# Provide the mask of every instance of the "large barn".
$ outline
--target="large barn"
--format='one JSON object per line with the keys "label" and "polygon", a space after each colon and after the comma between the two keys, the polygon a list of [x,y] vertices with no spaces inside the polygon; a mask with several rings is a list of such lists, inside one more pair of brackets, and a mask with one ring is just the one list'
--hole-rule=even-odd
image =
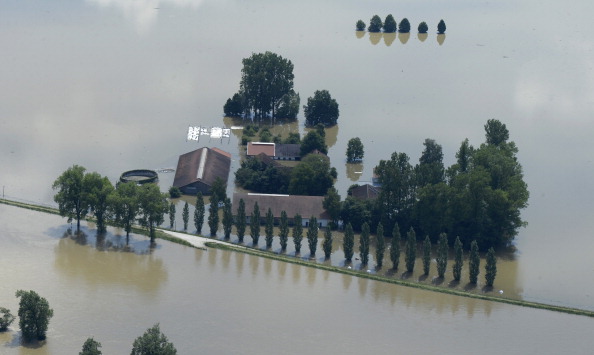
{"label": "large barn", "polygon": [[188,153],[184,154],[179,157],[173,185],[174,187],[178,187],[183,194],[191,195],[195,195],[200,191],[204,195],[210,194],[211,187],[218,177],[225,185],[227,184],[231,162],[231,157],[230,153],[214,148],[203,147]]}

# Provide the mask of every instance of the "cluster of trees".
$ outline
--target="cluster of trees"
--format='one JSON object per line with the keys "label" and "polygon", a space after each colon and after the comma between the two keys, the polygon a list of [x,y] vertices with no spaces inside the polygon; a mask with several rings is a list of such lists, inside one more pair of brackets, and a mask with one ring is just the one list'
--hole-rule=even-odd
{"label": "cluster of trees", "polygon": [[[394,152],[389,160],[381,160],[374,170],[381,186],[378,198],[374,201],[362,201],[350,196],[333,208],[333,213],[338,214],[345,224],[350,222],[354,229],[360,231],[363,224],[376,225],[380,222],[389,230],[397,224],[405,231],[412,227],[422,235],[428,235],[434,244],[441,233],[460,237],[465,249],[469,248],[472,241],[476,240],[481,250],[509,245],[519,230],[526,223],[521,219],[520,211],[527,206],[529,194],[517,156],[518,150],[514,142],[508,141],[509,133],[505,125],[498,120],[492,119],[485,124],[486,140],[479,148],[473,148],[467,139],[463,141],[456,155],[456,163],[446,169],[443,163],[442,147],[431,139],[424,140],[424,149],[417,165],[413,166],[405,153]],[[332,199],[329,193],[327,199]],[[455,241],[449,240],[450,245]]]}
{"label": "cluster of trees", "polygon": [[255,124],[247,124],[242,131],[242,145],[247,145],[247,143],[251,141],[266,142],[273,142],[279,144],[299,144],[301,141],[300,134],[297,132],[293,133],[289,133],[287,137],[283,139],[280,135],[273,135],[270,130],[266,125],[261,127]]}
{"label": "cluster of trees", "polygon": [[[294,76],[293,71],[294,67],[291,61],[277,54],[268,51],[264,53],[255,53],[251,56],[242,60],[243,66],[239,91],[226,101],[223,108],[225,116],[262,119],[267,118],[296,119],[299,112],[300,100],[299,94],[294,91]],[[326,126],[336,125],[339,114],[338,105],[327,90],[318,90],[314,92],[314,96],[307,99],[307,105],[303,106],[307,125],[313,126],[320,123]]]}
{"label": "cluster of trees", "polygon": [[124,229],[128,238],[133,225],[137,222],[148,229],[152,244],[154,244],[155,228],[164,222],[164,215],[170,211],[167,201],[167,195],[160,192],[159,187],[155,184],[144,184],[139,186],[133,182],[119,183],[115,188],[107,177],[101,177],[97,172],[87,173],[84,167],[74,164],[60,175],[53,184],[53,188],[56,192],[53,200],[58,204],[60,216],[68,217],[68,222],[76,219],[78,233],[80,229],[80,220],[85,217],[88,213],[92,213],[96,219],[97,227],[100,233],[104,231],[108,222]]}
{"label": "cluster of trees", "polygon": [[[409,33],[411,26],[409,21],[407,18],[403,18],[398,26],[393,16],[390,14],[386,16],[384,23],[378,15],[374,15],[371,19],[368,28],[363,20],[358,20],[356,23],[356,27],[357,31],[363,31],[367,28],[368,32],[378,32],[393,33],[397,31],[401,33]],[[444,20],[443,19],[439,21],[437,28],[439,34],[445,33],[446,27]],[[418,33],[427,33],[428,29],[428,25],[423,21],[418,26]]]}
{"label": "cluster of trees", "polygon": [[[18,312],[19,320],[19,326],[21,330],[23,340],[26,342],[45,340],[46,334],[50,319],[53,317],[53,309],[50,308],[47,300],[39,295],[33,290],[28,291],[18,290],[15,295],[19,299],[19,308]],[[6,331],[15,318],[8,308],[0,307],[0,312],[2,316],[0,319],[0,332]]]}
{"label": "cluster of trees", "polygon": [[354,137],[356,138],[352,138],[348,141],[346,153],[346,158],[348,163],[353,163],[358,162],[362,160],[364,156],[364,147],[359,137]]}

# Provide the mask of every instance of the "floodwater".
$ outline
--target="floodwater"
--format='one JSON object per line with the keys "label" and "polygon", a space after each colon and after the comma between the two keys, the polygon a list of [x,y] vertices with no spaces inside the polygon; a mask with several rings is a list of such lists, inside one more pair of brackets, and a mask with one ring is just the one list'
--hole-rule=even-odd
{"label": "floodwater", "polygon": [[[52,205],[52,181],[69,166],[78,164],[116,180],[123,171],[141,168],[175,168],[179,155],[204,145],[228,150],[233,156],[232,170],[239,166],[238,138],[185,142],[188,125],[223,126],[222,105],[238,89],[242,58],[268,49],[294,62],[295,85],[303,104],[316,90],[327,89],[340,105],[339,125],[327,133],[330,160],[339,173],[337,188],[344,197],[350,184],[370,182],[373,167],[395,151],[406,152],[416,164],[425,138],[432,138],[443,146],[445,165],[451,165],[460,143],[467,137],[475,147],[484,141],[483,124],[492,117],[505,122],[517,147],[531,196],[523,217],[530,224],[516,236],[516,253],[501,255],[496,286],[511,297],[594,310],[594,237],[593,141],[594,73],[592,66],[591,1],[577,0],[556,4],[533,0],[488,2],[404,2],[395,9],[390,1],[357,2],[353,1],[300,2],[183,0],[111,1],[98,0],[38,2],[3,0],[0,13],[0,43],[3,53],[0,63],[0,183],[4,197]],[[62,237],[68,226],[64,218],[0,206],[1,265],[0,304],[16,311],[16,289],[37,289],[55,308],[47,345],[36,349],[20,348],[14,332],[0,335],[2,353],[75,353],[89,335],[104,343],[104,353],[119,353],[149,326],[158,321],[182,353],[315,352],[437,352],[507,352],[526,353],[585,352],[593,341],[582,333],[593,325],[590,319],[429,293],[218,251],[198,251],[164,242],[150,255],[143,254],[144,237],[134,237],[134,253],[95,249],[92,225],[87,246]],[[382,18],[391,12],[398,21],[406,15],[413,31],[421,20],[430,25],[428,36],[379,36],[353,31],[358,18],[366,22],[376,13]],[[352,167],[345,163],[346,144],[351,137],[360,137],[365,147],[365,161]],[[447,23],[447,37],[436,35],[435,27],[442,17]],[[166,191],[173,174],[160,174],[160,186]],[[302,113],[299,122],[279,129],[304,131]],[[120,244],[118,231],[108,241]],[[331,262],[340,262],[339,250]]]}

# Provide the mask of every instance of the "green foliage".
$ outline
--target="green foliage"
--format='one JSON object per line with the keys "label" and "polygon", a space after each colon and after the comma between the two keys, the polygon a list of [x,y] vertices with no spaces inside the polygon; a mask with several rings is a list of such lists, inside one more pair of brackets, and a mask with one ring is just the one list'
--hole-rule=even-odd
{"label": "green foliage", "polygon": [[197,231],[197,234],[200,234],[201,232],[204,221],[205,211],[205,206],[202,193],[198,191],[196,199],[196,204],[194,214],[194,225]]}
{"label": "green foliage", "polygon": [[356,30],[359,31],[364,31],[366,27],[366,25],[364,21],[360,20],[359,19],[356,23]]}
{"label": "green foliage", "polygon": [[282,251],[285,251],[287,247],[289,231],[288,221],[288,217],[286,211],[282,210],[281,213],[279,224],[279,237]]}
{"label": "green foliage", "polygon": [[295,254],[298,255],[300,254],[301,245],[303,236],[302,218],[300,214],[296,214],[293,219],[294,220],[294,224],[292,234],[294,244],[295,248]]}
{"label": "green foliage", "polygon": [[324,233],[324,239],[322,247],[323,247],[324,254],[326,259],[330,258],[332,252],[332,248],[333,238],[330,226],[327,226]]}
{"label": "green foliage", "polygon": [[238,185],[244,188],[255,192],[266,193],[287,193],[291,175],[290,169],[279,167],[273,164],[266,163],[258,157],[251,157],[241,162],[241,166],[235,173],[235,180]]}
{"label": "green foliage", "polygon": [[401,238],[400,231],[398,223],[396,223],[393,228],[391,244],[390,249],[390,258],[392,262],[393,268],[395,270],[397,270],[399,265],[400,255],[401,245],[400,247],[401,242]]}
{"label": "green foliage", "polygon": [[0,307],[0,314],[2,315],[0,318],[0,332],[3,332],[7,330],[10,325],[11,325],[15,318],[11,313],[9,309],[2,307]]}
{"label": "green foliage", "polygon": [[415,171],[418,186],[425,186],[431,184],[437,184],[445,181],[445,170],[443,162],[443,157],[442,146],[436,143],[435,140],[427,138],[423,144],[425,147],[419,160],[419,164],[416,166]]}
{"label": "green foliage", "polygon": [[418,26],[418,32],[422,34],[426,34],[428,30],[428,25],[423,20]]}
{"label": "green foliage", "polygon": [[489,249],[486,256],[485,275],[486,286],[491,287],[492,287],[497,273],[497,266],[496,264],[497,262],[494,249],[493,248],[489,248]]}
{"label": "green foliage", "polygon": [[431,258],[431,242],[429,236],[427,235],[424,240],[423,245],[423,259],[422,257],[424,275],[428,275],[430,270]]}
{"label": "green foliage", "polygon": [[216,196],[216,200],[213,200],[211,196],[211,201],[213,201],[217,203],[225,201],[227,197],[226,191],[226,187],[225,183],[220,177],[216,177],[215,180],[209,190],[210,194]]}
{"label": "green foliage", "polygon": [[455,281],[460,281],[461,277],[461,273],[463,265],[463,246],[461,242],[459,237],[457,235],[454,245],[454,258],[453,273],[453,277]]}
{"label": "green foliage", "polygon": [[300,134],[297,132],[291,132],[286,139],[284,139],[282,143],[285,144],[300,144],[301,142]]}
{"label": "green foliage", "polygon": [[485,131],[486,143],[490,145],[500,146],[506,143],[509,138],[509,132],[504,124],[498,120],[494,119],[489,119],[484,127]]}
{"label": "green foliage", "polygon": [[232,205],[230,198],[226,198],[224,202],[222,222],[224,234],[225,239],[229,239],[232,229],[233,224]]}
{"label": "green foliage", "polygon": [[469,258],[469,282],[476,285],[477,281],[480,268],[480,258],[478,250],[478,244],[474,239],[471,243],[471,246]]}
{"label": "green foliage", "polygon": [[357,162],[362,160],[364,156],[364,147],[359,137],[354,137],[356,138],[352,138],[348,141],[346,153],[347,162],[350,163]]}
{"label": "green foliage", "polygon": [[258,133],[259,129],[257,125],[253,124],[248,124],[243,128],[242,133],[243,136],[251,137],[255,136]]}
{"label": "green foliage", "polygon": [[169,194],[170,198],[177,198],[181,197],[182,194],[180,189],[178,187],[172,186],[169,189]]}
{"label": "green foliage", "polygon": [[414,269],[416,257],[417,244],[416,243],[416,234],[412,226],[407,233],[407,238],[405,248],[405,261],[407,272],[411,273]]}
{"label": "green foliage", "polygon": [[316,252],[317,248],[318,236],[318,229],[319,231],[318,223],[316,217],[311,216],[309,220],[308,226],[307,237],[310,254],[311,257],[315,257]]}
{"label": "green foliage", "polygon": [[380,32],[383,26],[381,18],[377,15],[375,15],[371,18],[370,23],[368,29],[369,32]]}
{"label": "green foliage", "polygon": [[272,135],[269,129],[269,128],[266,127],[262,129],[259,135],[260,139],[259,138],[260,142],[271,142],[272,138]]}
{"label": "green foliage", "polygon": [[409,162],[409,157],[404,153],[393,152],[390,160],[380,160],[374,171],[377,176],[382,187],[377,200],[378,208],[381,213],[380,220],[386,226],[393,226],[397,219],[404,229],[412,226],[412,214],[416,200],[415,187],[416,189],[414,170],[412,166]]}
{"label": "green foliage", "polygon": [[346,262],[350,263],[352,259],[354,251],[354,232],[352,227],[350,223],[347,223],[344,233],[343,246],[344,253]]}
{"label": "green foliage", "polygon": [[309,154],[303,158],[299,164],[292,170],[290,183],[289,184],[289,194],[294,195],[324,196],[333,184],[333,179],[331,175],[331,171],[329,159],[325,156],[314,154]]}
{"label": "green foliage", "polygon": [[132,228],[140,209],[139,200],[139,187],[135,182],[119,183],[113,192],[108,197],[108,204],[110,211],[110,213],[114,218],[115,225],[123,228],[126,232],[126,237],[128,238]]}
{"label": "green foliage", "polygon": [[186,231],[187,231],[189,220],[189,206],[187,202],[188,201],[186,201],[183,208],[182,214],[183,226],[183,230]]}
{"label": "green foliage", "polygon": [[316,90],[313,97],[309,97],[307,101],[307,105],[304,106],[304,113],[306,120],[306,125],[310,126],[314,126],[320,123],[327,127],[336,125],[339,117],[339,106],[335,99],[332,98],[328,90]]}
{"label": "green foliage", "polygon": [[408,19],[407,18],[403,18],[400,23],[398,27],[400,33],[409,33],[410,31],[410,23]]}
{"label": "green foliage", "polygon": [[[284,113],[291,110],[286,107],[288,101],[294,100],[293,81],[294,79],[292,62],[272,52],[266,52],[264,53],[254,53],[251,57],[242,59],[243,67],[239,93],[242,98],[244,111],[258,118],[269,116],[275,117],[278,110],[282,111],[285,106]],[[295,116],[298,112],[292,112]]]}
{"label": "green foliage", "polygon": [[246,220],[245,203],[243,199],[240,199],[238,208],[237,212],[236,229],[239,243],[243,243],[246,227]]}
{"label": "green foliage", "polygon": [[34,340],[45,340],[46,334],[50,319],[53,317],[53,309],[49,308],[49,304],[46,299],[38,295],[35,291],[31,290],[30,291],[18,290],[15,297],[20,298],[18,314],[19,320],[19,326],[21,330],[23,338],[26,342]]}
{"label": "green foliage", "polygon": [[235,93],[232,98],[228,98],[224,106],[224,112],[225,116],[234,117],[239,117],[243,114],[244,110],[242,99],[242,97],[239,93]]}
{"label": "green foliage", "polygon": [[379,223],[376,230],[376,260],[377,268],[380,269],[383,265],[383,261],[385,249],[385,241],[383,224]]}
{"label": "green foliage", "polygon": [[155,241],[155,228],[164,222],[164,215],[168,210],[167,195],[160,192],[159,187],[155,184],[144,184],[138,188],[139,196],[138,198],[139,202],[139,213],[140,217],[139,221],[141,225],[148,229],[151,241],[151,245],[154,245]]}
{"label": "green foliage", "polygon": [[396,22],[392,14],[388,14],[386,18],[383,25],[383,31],[386,33],[392,33],[396,32],[397,26]]}
{"label": "green foliage", "polygon": [[273,241],[274,221],[274,217],[272,212],[270,208],[269,207],[265,218],[266,222],[265,229],[265,234],[266,248],[271,248]]}
{"label": "green foliage", "polygon": [[301,143],[300,151],[300,155],[303,157],[315,150],[319,150],[321,152],[325,154],[327,153],[327,146],[323,136],[318,133],[320,132],[313,130],[307,133],[304,137]]}
{"label": "green foliage", "polygon": [[330,216],[333,229],[337,227],[336,226],[340,217],[341,209],[341,205],[340,196],[335,188],[331,187],[327,192],[324,198],[323,203],[323,208],[327,211]]}
{"label": "green foliage", "polygon": [[360,248],[359,246],[360,253],[360,257],[363,265],[367,265],[369,260],[369,248],[370,240],[370,229],[368,224],[364,223],[362,227],[362,231],[360,237]]}
{"label": "green foliage", "polygon": [[446,25],[443,19],[441,19],[438,24],[437,28],[438,30],[438,34],[442,34],[445,33],[446,29]]}
{"label": "green foliage", "polygon": [[210,231],[210,236],[215,236],[217,232],[219,223],[219,216],[218,212],[219,208],[219,197],[214,192],[210,198],[209,215],[208,219],[208,223]]}
{"label": "green foliage", "polygon": [[300,98],[299,94],[290,89],[289,93],[288,93],[281,97],[280,103],[276,111],[275,117],[293,120],[296,119],[299,112],[300,102]]}
{"label": "green foliage", "polygon": [[176,215],[176,206],[172,201],[169,206],[169,213],[170,229],[173,229]]}
{"label": "green foliage", "polygon": [[168,341],[168,339],[160,330],[159,324],[157,323],[146,331],[143,335],[135,339],[131,353],[131,355],[173,355],[177,354],[177,350],[172,343]]}
{"label": "green foliage", "polygon": [[106,228],[106,218],[112,217],[109,214],[110,210],[109,201],[109,197],[115,189],[107,177],[101,177],[101,175],[95,172],[85,174],[83,180],[83,198],[89,209],[95,215],[98,232],[105,232]]}
{"label": "green foliage", "polygon": [[254,205],[252,213],[250,219],[250,235],[252,239],[253,246],[257,246],[259,240],[260,232],[260,225],[261,221],[260,220],[261,218],[259,206],[257,202],[255,202]]}
{"label": "green foliage", "polygon": [[447,268],[448,256],[448,243],[447,234],[441,233],[439,237],[437,248],[437,255],[436,260],[438,277],[443,279]]}
{"label": "green foliage", "polygon": [[355,231],[360,231],[364,222],[371,223],[372,216],[373,202],[369,200],[361,200],[351,196],[348,196],[342,204],[341,209],[341,218],[344,223],[350,223]]}
{"label": "green foliage", "polygon": [[87,339],[83,345],[81,352],[79,352],[79,355],[101,355],[102,353],[100,349],[102,344],[96,341],[91,337],[92,338],[87,338]]}
{"label": "green foliage", "polygon": [[89,207],[84,197],[84,188],[83,181],[86,168],[77,165],[73,165],[61,174],[53,183],[52,188],[58,192],[54,195],[54,200],[58,205],[59,212],[62,217],[68,217],[68,222],[71,222],[75,218],[77,222],[77,231],[80,231],[80,220],[87,212]]}

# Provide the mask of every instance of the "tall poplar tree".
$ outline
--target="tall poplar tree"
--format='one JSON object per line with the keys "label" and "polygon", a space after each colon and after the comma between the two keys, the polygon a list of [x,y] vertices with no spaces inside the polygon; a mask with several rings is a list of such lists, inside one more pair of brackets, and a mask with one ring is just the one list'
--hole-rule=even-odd
{"label": "tall poplar tree", "polygon": [[496,276],[497,271],[496,260],[495,252],[493,248],[489,248],[489,249],[486,256],[485,275],[486,286],[491,287],[492,287]]}
{"label": "tall poplar tree", "polygon": [[395,223],[393,230],[392,237],[390,249],[390,258],[392,262],[393,268],[395,270],[397,270],[399,265],[401,246],[401,238],[400,231],[398,223]]}
{"label": "tall poplar tree", "polygon": [[443,278],[445,274],[447,268],[448,256],[448,245],[447,234],[441,233],[439,237],[437,249],[437,255],[436,260],[438,277]]}
{"label": "tall poplar tree", "polygon": [[423,260],[422,258],[424,275],[428,275],[430,270],[431,256],[431,243],[430,239],[428,235],[426,235],[426,236],[423,243]]}
{"label": "tall poplar tree", "polygon": [[252,239],[253,246],[257,246],[258,244],[260,233],[260,213],[259,206],[257,202],[255,202],[254,205],[250,220],[250,235]]}
{"label": "tall poplar tree", "polygon": [[366,221],[362,226],[362,231],[360,237],[360,257],[363,265],[367,265],[369,260],[369,244],[370,230],[369,226]]}
{"label": "tall poplar tree", "polygon": [[184,205],[182,213],[183,225],[183,230],[186,231],[187,231],[189,220],[189,206],[187,202],[187,200]]}
{"label": "tall poplar tree", "polygon": [[346,262],[349,263],[353,260],[352,259],[354,251],[354,232],[351,224],[349,223],[348,223],[345,228],[343,244],[343,248]]}
{"label": "tall poplar tree", "polygon": [[405,261],[407,272],[412,273],[414,269],[416,257],[417,244],[416,243],[416,234],[413,228],[411,227],[407,234],[406,246],[405,257]]}
{"label": "tall poplar tree", "polygon": [[194,214],[194,225],[197,231],[197,234],[201,234],[202,227],[204,222],[205,211],[205,207],[202,193],[198,191],[196,199],[196,204]]}
{"label": "tall poplar tree", "polygon": [[265,231],[265,235],[266,247],[267,249],[271,248],[273,242],[274,224],[274,217],[272,212],[270,208],[268,208],[265,219],[266,220]]}
{"label": "tall poplar tree", "polygon": [[463,265],[463,247],[459,237],[457,235],[454,245],[454,263],[452,273],[453,271],[453,277],[455,281],[460,281],[461,277],[461,273]]}
{"label": "tall poplar tree", "polygon": [[232,205],[230,198],[226,198],[224,202],[223,211],[223,217],[222,222],[224,234],[224,239],[229,239],[232,229],[233,224]]}
{"label": "tall poplar tree", "polygon": [[176,211],[176,207],[174,203],[172,201],[169,206],[169,213],[170,229],[173,229],[175,220]]}
{"label": "tall poplar tree", "polygon": [[317,221],[316,217],[311,216],[309,220],[308,230],[307,235],[308,244],[310,252],[310,256],[311,258],[315,257],[316,252],[317,250],[318,234],[318,230],[319,230]]}
{"label": "tall poplar tree", "polygon": [[471,246],[469,258],[469,282],[472,284],[476,284],[477,282],[478,275],[480,271],[480,256],[478,250],[478,244],[474,239],[471,243]]}
{"label": "tall poplar tree", "polygon": [[288,221],[288,217],[286,211],[282,210],[279,225],[279,237],[282,251],[285,251],[287,247],[289,231]]}
{"label": "tall poplar tree", "polygon": [[219,219],[218,211],[219,207],[218,206],[219,198],[216,194],[216,193],[211,194],[210,203],[208,222],[210,230],[210,234],[211,236],[215,236],[218,229]]}
{"label": "tall poplar tree", "polygon": [[243,199],[240,199],[238,208],[237,212],[236,231],[237,229],[238,241],[239,243],[243,243],[246,227],[246,220],[245,203]]}
{"label": "tall poplar tree", "polygon": [[333,238],[330,225],[329,227],[328,225],[325,230],[324,237],[323,245],[323,249],[325,256],[326,259],[329,259],[331,255],[332,251],[332,246]]}
{"label": "tall poplar tree", "polygon": [[300,254],[301,245],[303,236],[302,218],[300,214],[295,214],[294,219],[293,233],[292,235],[295,247],[295,254],[298,255]]}
{"label": "tall poplar tree", "polygon": [[383,261],[385,249],[385,241],[383,225],[379,223],[376,230],[376,260],[377,268],[380,270],[383,264]]}

